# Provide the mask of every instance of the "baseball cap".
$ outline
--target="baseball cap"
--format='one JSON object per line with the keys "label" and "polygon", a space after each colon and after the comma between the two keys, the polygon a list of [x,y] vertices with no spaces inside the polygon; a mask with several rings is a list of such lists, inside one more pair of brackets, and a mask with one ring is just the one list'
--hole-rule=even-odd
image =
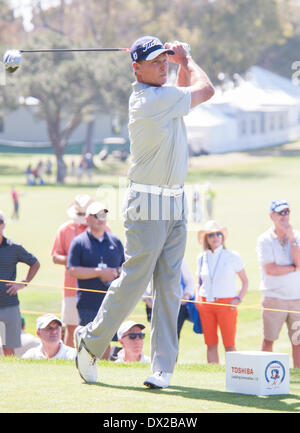
{"label": "baseball cap", "polygon": [[100,202],[96,201],[92,203],[91,203],[88,207],[86,211],[86,216],[91,215],[95,215],[102,211],[103,211],[106,213],[108,213],[108,210],[104,204]]}
{"label": "baseball cap", "polygon": [[273,212],[279,212],[283,210],[284,209],[290,209],[290,207],[286,200],[273,200],[270,205],[270,211]]}
{"label": "baseball cap", "polygon": [[125,323],[124,321],[118,330],[117,333],[118,339],[121,339],[126,332],[134,326],[137,326],[141,328],[141,330],[145,328],[145,325],[141,324],[143,323],[138,323],[134,321],[126,321]]}
{"label": "baseball cap", "polygon": [[37,318],[36,323],[36,329],[43,329],[47,327],[52,321],[56,321],[62,326],[63,323],[62,322],[58,317],[53,314],[49,313],[47,313]]}
{"label": "baseball cap", "polygon": [[143,60],[152,60],[158,56],[163,53],[166,53],[174,56],[175,52],[169,49],[165,48],[161,41],[157,38],[152,36],[143,36],[135,41],[132,45],[130,50],[131,56],[133,62],[137,62]]}

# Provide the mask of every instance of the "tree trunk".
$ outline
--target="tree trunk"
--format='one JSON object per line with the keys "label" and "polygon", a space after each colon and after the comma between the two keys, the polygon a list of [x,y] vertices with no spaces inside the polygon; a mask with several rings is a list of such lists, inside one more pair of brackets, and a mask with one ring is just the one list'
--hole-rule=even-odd
{"label": "tree trunk", "polygon": [[86,153],[90,153],[93,157],[94,153],[94,148],[93,137],[95,121],[94,119],[87,124],[86,130],[86,134],[85,141],[83,144],[82,153],[83,157]]}
{"label": "tree trunk", "polygon": [[58,152],[56,147],[56,149],[55,150],[57,166],[57,177],[56,179],[58,184],[64,184],[65,180],[66,172],[66,165],[63,158],[63,152]]}

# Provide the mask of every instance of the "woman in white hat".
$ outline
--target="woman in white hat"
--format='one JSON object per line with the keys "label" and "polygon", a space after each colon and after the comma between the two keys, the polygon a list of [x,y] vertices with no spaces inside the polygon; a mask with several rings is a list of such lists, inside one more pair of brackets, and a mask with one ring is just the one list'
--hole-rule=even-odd
{"label": "woman in white hat", "polygon": [[[207,346],[207,361],[210,363],[219,363],[218,350],[218,328],[220,328],[225,351],[235,351],[235,342],[237,315],[237,305],[241,302],[247,291],[248,287],[248,280],[241,257],[237,252],[226,249],[225,244],[225,240],[227,237],[227,229],[215,221],[210,219],[205,225],[203,229],[198,232],[198,241],[202,246],[204,251],[197,257],[197,268],[198,284],[196,290],[196,299],[201,302],[196,304],[196,306],[200,315],[203,329],[205,343]],[[237,294],[236,281],[236,275],[238,275],[241,281],[241,289]]]}

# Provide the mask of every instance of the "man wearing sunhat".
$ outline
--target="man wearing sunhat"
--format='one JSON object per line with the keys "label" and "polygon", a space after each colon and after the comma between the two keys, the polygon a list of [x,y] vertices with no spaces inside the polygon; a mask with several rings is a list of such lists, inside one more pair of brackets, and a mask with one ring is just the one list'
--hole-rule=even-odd
{"label": "man wearing sunhat", "polygon": [[[196,64],[183,44],[179,42],[164,44],[157,38],[152,36],[145,36],[135,40],[130,49],[133,69],[136,79],[129,102],[129,132],[131,156],[131,165],[128,175],[130,183],[124,205],[124,211],[126,242],[126,259],[121,276],[111,284],[110,289],[94,321],[74,334],[78,348],[77,367],[82,378],[88,382],[96,382],[97,378],[96,358],[100,357],[111,337],[141,298],[153,274],[153,313],[151,325],[151,368],[153,374],[144,380],[144,385],[153,388],[165,388],[169,385],[176,361],[178,351],[177,318],[181,300],[180,271],[186,243],[186,210],[183,184],[187,173],[188,159],[188,148],[183,117],[189,113],[190,109],[211,98],[214,93],[213,86],[204,71]],[[167,85],[169,61],[178,65],[176,85],[172,86]]]}
{"label": "man wearing sunhat", "polygon": [[36,347],[32,348],[25,352],[22,358],[27,359],[31,358],[34,359],[55,359],[74,360],[76,355],[76,349],[67,346],[61,341],[62,327],[62,321],[58,317],[53,314],[49,314],[45,314],[37,318],[36,323],[36,332],[41,341],[40,345]]}
{"label": "man wearing sunhat", "polygon": [[[119,238],[106,230],[106,218],[108,211],[105,205],[96,201],[89,205],[86,211],[86,215],[88,228],[85,232],[73,239],[68,254],[67,267],[70,271],[71,276],[77,280],[77,308],[79,316],[79,325],[83,326],[93,321],[101,305],[110,284],[113,280],[119,276],[122,265],[124,261],[124,248]],[[106,352],[105,358],[108,356]]]}
{"label": "man wearing sunhat", "polygon": [[300,301],[300,232],[295,230],[290,222],[290,215],[291,209],[289,203],[285,200],[275,200],[270,203],[269,213],[273,226],[259,236],[257,244],[257,253],[261,271],[261,277],[262,303],[263,311],[262,315],[263,321],[263,334],[262,351],[272,351],[273,347],[274,341],[278,339],[282,326],[286,322],[289,336],[292,346],[293,363],[295,368],[300,368],[300,340],[299,336],[300,320]]}
{"label": "man wearing sunhat", "polygon": [[131,320],[122,323],[117,333],[118,339],[122,347],[122,348],[118,353],[116,361],[117,363],[122,362],[126,363],[129,362],[150,363],[150,357],[146,356],[143,351],[143,344],[145,336],[145,333],[141,332],[145,327],[145,325]]}

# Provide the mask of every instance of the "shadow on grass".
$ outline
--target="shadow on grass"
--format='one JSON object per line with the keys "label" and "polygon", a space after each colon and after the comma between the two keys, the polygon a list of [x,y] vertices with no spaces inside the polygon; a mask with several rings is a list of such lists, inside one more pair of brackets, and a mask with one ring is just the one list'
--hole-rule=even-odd
{"label": "shadow on grass", "polygon": [[[238,407],[253,408],[269,411],[284,412],[299,412],[300,408],[300,396],[295,394],[267,396],[260,396],[240,394],[223,391],[219,391],[207,389],[179,386],[181,387],[171,386],[166,390],[158,389],[153,389],[130,386],[118,386],[105,383],[97,383],[93,384],[85,384],[89,386],[96,386],[110,388],[120,390],[147,392],[158,394],[164,394],[168,397],[172,395],[195,400],[216,402],[228,405],[233,405]],[[295,402],[290,402],[286,400],[295,400]]]}

